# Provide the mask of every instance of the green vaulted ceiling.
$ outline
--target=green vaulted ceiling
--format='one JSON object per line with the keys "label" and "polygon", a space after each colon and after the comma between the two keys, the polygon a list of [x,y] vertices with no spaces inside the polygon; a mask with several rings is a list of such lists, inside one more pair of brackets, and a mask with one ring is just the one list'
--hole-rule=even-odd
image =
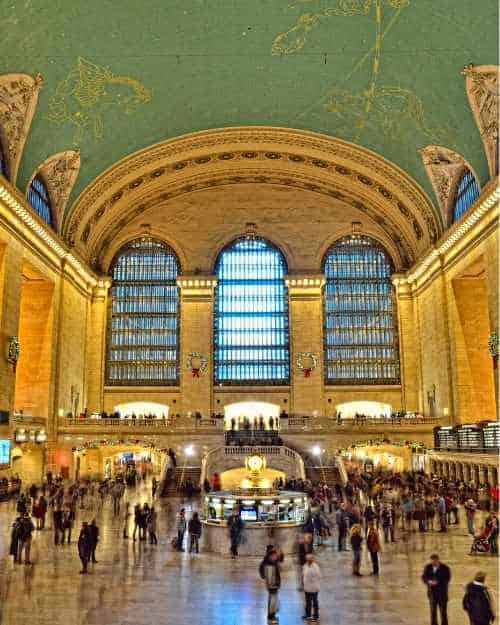
{"label": "green vaulted ceiling", "polygon": [[81,150],[82,168],[72,199],[97,175],[125,155],[156,142],[185,133],[215,127],[246,125],[269,125],[309,129],[353,141],[378,152],[405,169],[431,194],[418,149],[429,143],[442,144],[459,152],[469,160],[484,182],[487,177],[487,164],[460,73],[466,64],[497,64],[497,0],[121,0],[12,0],[0,2],[0,72],[42,73],[44,84],[17,181],[22,188],[35,167],[50,154],[73,147]]}

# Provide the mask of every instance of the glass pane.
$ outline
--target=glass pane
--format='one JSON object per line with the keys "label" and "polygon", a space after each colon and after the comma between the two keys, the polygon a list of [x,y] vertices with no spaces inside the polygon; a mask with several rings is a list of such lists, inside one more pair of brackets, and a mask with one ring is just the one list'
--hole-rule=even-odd
{"label": "glass pane", "polygon": [[453,222],[457,221],[475,201],[479,196],[479,189],[475,178],[471,172],[468,169],[463,175],[458,184],[457,189],[453,213]]}
{"label": "glass pane", "polygon": [[28,190],[27,197],[28,201],[38,215],[46,223],[51,226],[53,225],[51,208],[49,195],[46,187],[43,181],[39,176],[35,176],[32,181]]}
{"label": "glass pane", "polygon": [[287,270],[285,260],[281,252],[264,239],[254,237],[239,239],[222,251],[218,258],[215,271],[218,281],[215,294],[214,350],[215,383],[220,384],[288,384],[290,375],[289,358],[288,297],[284,278]]}
{"label": "glass pane", "polygon": [[147,238],[143,238],[130,243],[120,251],[114,262],[113,268],[107,348],[107,383],[111,385],[176,385],[179,379],[179,295],[176,280],[178,272],[178,260],[173,250],[162,242]]}
{"label": "glass pane", "polygon": [[400,380],[396,313],[394,305],[393,290],[390,278],[392,271],[391,263],[385,251],[369,237],[352,235],[341,239],[328,250],[324,262],[325,281],[324,296],[325,383],[330,384],[397,384]]}

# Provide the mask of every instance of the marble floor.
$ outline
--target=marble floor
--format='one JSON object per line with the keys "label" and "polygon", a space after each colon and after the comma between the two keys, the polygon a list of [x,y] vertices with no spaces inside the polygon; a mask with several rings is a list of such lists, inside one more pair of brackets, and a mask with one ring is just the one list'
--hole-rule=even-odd
{"label": "marble floor", "polygon": [[[15,515],[13,503],[0,503],[0,625],[258,625],[266,623],[266,592],[256,570],[260,561],[255,558],[236,560],[204,553],[193,555],[173,552],[169,543],[173,533],[173,517],[179,506],[179,499],[160,503],[158,546],[124,540],[120,537],[120,523],[112,518],[109,502],[96,516],[103,535],[98,550],[98,564],[92,566],[89,576],[80,575],[76,544],[54,548],[50,529],[37,532],[33,543],[32,566],[14,565],[8,554],[10,526]],[[319,549],[318,558],[323,574],[320,608],[322,625],[424,625],[429,623],[427,599],[420,575],[429,554],[436,550],[453,571],[450,589],[450,625],[464,625],[469,622],[461,607],[464,586],[478,569],[487,572],[489,588],[494,589],[498,586],[497,559],[487,555],[469,557],[467,553],[471,542],[461,525],[447,533],[412,534],[408,540],[385,546],[381,558],[381,576],[377,579],[367,575],[357,579],[350,574],[351,553],[337,553],[331,544]],[[282,578],[280,625],[302,624],[302,594],[297,591],[294,562],[284,562]],[[131,502],[147,500],[147,491],[140,489],[128,494]],[[85,510],[79,513],[79,521],[90,519],[92,512]],[[369,573],[368,559],[364,556],[363,573]]]}

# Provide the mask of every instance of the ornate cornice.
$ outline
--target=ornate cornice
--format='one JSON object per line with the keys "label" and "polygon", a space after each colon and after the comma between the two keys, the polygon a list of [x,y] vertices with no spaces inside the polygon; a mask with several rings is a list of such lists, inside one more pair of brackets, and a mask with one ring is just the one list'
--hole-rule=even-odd
{"label": "ornate cornice", "polygon": [[105,172],[83,191],[70,211],[64,225],[64,238],[89,258],[100,253],[96,240],[109,238],[102,234],[102,227],[123,218],[124,210],[133,204],[138,212],[143,198],[148,197],[148,204],[154,196],[167,198],[205,188],[219,184],[221,169],[225,172],[226,184],[247,183],[254,175],[256,181],[294,185],[298,179],[303,188],[332,196],[332,190],[357,200],[386,207],[377,215],[383,219],[392,212],[396,231],[404,230],[412,253],[406,255],[415,258],[437,239],[443,228],[442,219],[420,187],[401,169],[373,152],[345,141],[310,132],[270,127],[244,127],[212,130],[183,136],[145,149],[121,161]]}
{"label": "ornate cornice", "polygon": [[34,77],[26,74],[13,73],[0,75],[0,131],[3,145],[5,149],[8,168],[8,176],[10,181],[15,184],[24,145],[29,132],[38,99],[39,92],[43,82],[42,76],[38,75]]}
{"label": "ornate cornice", "polygon": [[41,175],[46,185],[51,202],[52,214],[55,229],[59,230],[62,220],[64,214],[64,210],[72,189],[78,177],[81,163],[79,151],[73,150],[67,150],[53,155],[49,157],[39,165],[29,180],[26,189],[27,193],[31,182],[36,175]]}
{"label": "ornate cornice", "polygon": [[499,173],[498,151],[499,147],[499,131],[498,127],[499,113],[499,93],[498,89],[499,65],[481,65],[475,66],[471,64],[465,67],[462,72],[465,77],[466,91],[474,117],[482,138],[488,162],[490,175],[493,177]]}

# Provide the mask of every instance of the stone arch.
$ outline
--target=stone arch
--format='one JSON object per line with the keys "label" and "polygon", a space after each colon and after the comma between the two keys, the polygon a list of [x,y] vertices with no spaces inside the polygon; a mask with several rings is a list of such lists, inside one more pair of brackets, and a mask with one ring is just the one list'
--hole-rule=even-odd
{"label": "stone arch", "polygon": [[196,194],[202,191],[250,185],[254,188],[265,185],[284,190],[299,189],[303,194],[314,194],[374,221],[392,239],[406,265],[415,261],[442,233],[444,222],[425,193],[412,178],[394,164],[367,149],[339,139],[301,130],[267,127],[242,127],[212,130],[186,135],[149,147],[122,160],[102,174],[83,191],[66,217],[63,228],[64,239],[96,267],[101,266],[114,239],[136,219],[163,220],[167,225],[183,217],[176,213],[176,205],[182,201],[196,202]]}

